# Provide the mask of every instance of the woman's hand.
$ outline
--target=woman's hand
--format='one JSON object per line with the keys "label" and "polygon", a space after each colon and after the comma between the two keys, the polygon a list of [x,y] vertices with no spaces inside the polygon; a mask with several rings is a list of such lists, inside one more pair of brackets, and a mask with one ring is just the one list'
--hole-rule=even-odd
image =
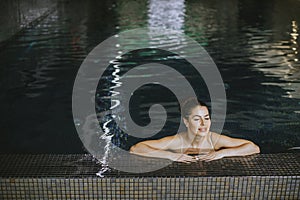
{"label": "woman's hand", "polygon": [[224,153],[221,151],[213,151],[205,155],[202,155],[196,156],[197,161],[198,160],[200,160],[208,162],[213,160],[217,160],[222,158],[225,157]]}
{"label": "woman's hand", "polygon": [[194,156],[190,156],[186,154],[174,153],[170,156],[170,158],[169,159],[173,161],[181,162],[186,163],[196,162],[197,161],[195,157]]}

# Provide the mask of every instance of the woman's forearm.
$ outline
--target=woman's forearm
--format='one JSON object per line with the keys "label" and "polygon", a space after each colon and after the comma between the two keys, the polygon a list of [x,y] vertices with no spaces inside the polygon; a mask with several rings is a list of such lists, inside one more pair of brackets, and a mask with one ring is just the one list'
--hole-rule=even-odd
{"label": "woman's forearm", "polygon": [[222,153],[224,157],[237,156],[243,156],[250,155],[258,153],[260,153],[260,150],[258,146],[251,142],[244,144],[240,146],[236,147],[227,148],[219,150],[219,153]]}
{"label": "woman's forearm", "polygon": [[130,153],[132,153],[138,155],[150,157],[163,158],[169,159],[172,160],[176,160],[175,158],[176,156],[179,157],[179,155],[175,153],[168,151],[157,149],[152,148],[147,145],[142,143],[138,143],[130,148]]}

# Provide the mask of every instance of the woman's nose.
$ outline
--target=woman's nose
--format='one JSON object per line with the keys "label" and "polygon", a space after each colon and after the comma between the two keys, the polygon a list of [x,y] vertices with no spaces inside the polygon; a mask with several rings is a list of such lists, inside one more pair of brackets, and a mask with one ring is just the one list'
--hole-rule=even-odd
{"label": "woman's nose", "polygon": [[200,125],[203,126],[204,126],[204,120],[202,119],[200,119]]}

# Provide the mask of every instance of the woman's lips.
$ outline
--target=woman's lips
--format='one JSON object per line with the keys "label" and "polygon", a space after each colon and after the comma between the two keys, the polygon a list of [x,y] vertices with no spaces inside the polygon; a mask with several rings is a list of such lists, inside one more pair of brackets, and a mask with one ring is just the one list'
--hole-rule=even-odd
{"label": "woman's lips", "polygon": [[205,128],[199,128],[198,130],[201,132],[206,132],[208,130]]}

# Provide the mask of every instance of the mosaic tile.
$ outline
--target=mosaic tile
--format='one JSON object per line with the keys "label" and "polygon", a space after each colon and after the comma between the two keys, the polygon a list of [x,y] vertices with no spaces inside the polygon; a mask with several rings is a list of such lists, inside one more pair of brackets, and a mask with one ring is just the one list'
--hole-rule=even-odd
{"label": "mosaic tile", "polygon": [[[87,167],[81,175],[72,176],[74,173],[71,168],[61,168],[58,166],[66,166],[66,163],[73,163],[83,155],[72,156],[64,155],[44,155],[43,159],[38,156],[29,156],[23,171],[21,167],[12,166],[16,171],[8,170],[9,161],[14,159],[27,160],[23,157],[10,155],[5,159],[7,163],[0,163],[0,199],[79,199],[122,199],[185,199],[190,198],[197,199],[201,198],[224,199],[228,198],[233,199],[299,199],[300,172],[299,171],[299,154],[283,154],[279,155],[259,155],[252,157],[251,164],[248,158],[230,158],[219,161],[227,168],[221,168],[217,166],[218,162],[212,163],[203,163],[200,170],[207,168],[205,176],[199,176],[194,172],[199,169],[175,163],[155,173],[155,175],[150,173],[137,175],[112,171],[103,178],[96,178],[94,173],[99,166],[88,159],[81,159],[82,168]],[[42,169],[36,171],[36,175],[30,171],[33,163],[36,165],[47,166],[48,174]],[[291,163],[283,162],[283,159],[294,159]],[[269,172],[264,175],[266,165],[270,167]],[[242,170],[235,169],[236,166],[243,167]],[[47,157],[52,158],[47,164]],[[272,165],[267,163],[273,161]],[[58,161],[60,163],[51,163]],[[52,165],[53,169],[49,170]]]}

